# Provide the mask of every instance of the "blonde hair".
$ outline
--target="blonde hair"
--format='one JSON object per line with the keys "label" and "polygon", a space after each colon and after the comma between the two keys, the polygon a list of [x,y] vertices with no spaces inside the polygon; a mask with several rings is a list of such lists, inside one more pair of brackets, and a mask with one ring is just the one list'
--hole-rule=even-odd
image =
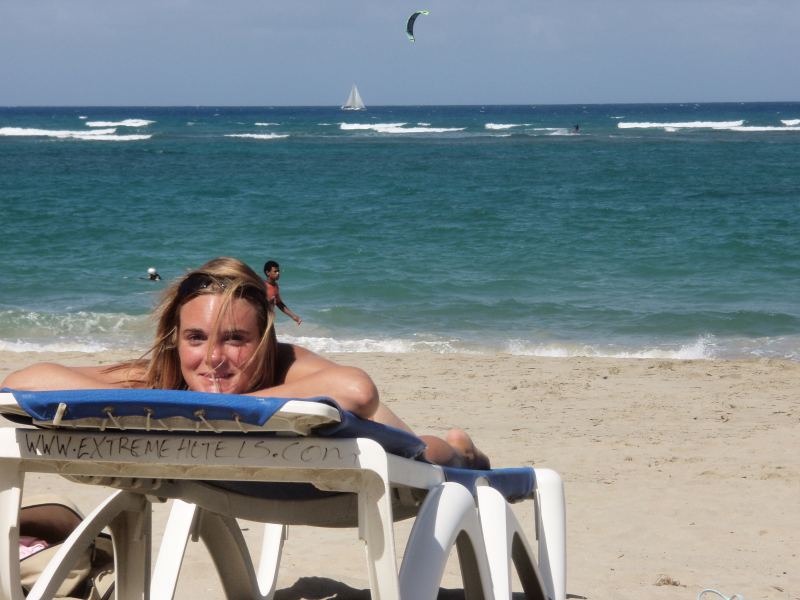
{"label": "blonde hair", "polygon": [[[156,310],[157,322],[155,342],[147,354],[151,357],[145,362],[139,362],[143,370],[141,385],[146,388],[167,389],[186,389],[187,385],[182,375],[177,343],[181,308],[190,300],[201,295],[215,294],[223,297],[218,319],[230,309],[233,300],[239,298],[247,300],[256,308],[260,338],[256,349],[246,365],[255,364],[246,392],[274,386],[276,381],[277,342],[274,329],[274,312],[267,300],[265,284],[251,268],[237,258],[221,257],[211,260],[172,283],[165,292]],[[219,334],[215,331],[212,338]]]}

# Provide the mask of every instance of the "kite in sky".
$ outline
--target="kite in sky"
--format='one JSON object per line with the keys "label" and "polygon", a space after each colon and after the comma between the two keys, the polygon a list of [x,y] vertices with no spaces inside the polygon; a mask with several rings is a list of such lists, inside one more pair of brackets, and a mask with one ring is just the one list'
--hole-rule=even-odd
{"label": "kite in sky", "polygon": [[419,15],[429,15],[431,11],[425,10],[420,10],[413,13],[409,18],[407,22],[406,31],[408,37],[411,42],[415,42],[415,39],[413,30],[415,22]]}

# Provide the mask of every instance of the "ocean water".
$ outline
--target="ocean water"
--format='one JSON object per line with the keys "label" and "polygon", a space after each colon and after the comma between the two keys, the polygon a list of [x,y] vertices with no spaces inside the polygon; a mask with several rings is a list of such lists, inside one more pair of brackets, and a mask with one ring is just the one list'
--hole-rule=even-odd
{"label": "ocean water", "polygon": [[729,104],[371,107],[361,113],[321,107],[140,107],[0,108],[0,351],[90,351],[126,348],[138,353],[147,347],[153,326],[148,314],[166,284],[145,280],[148,267],[155,267],[167,281],[217,255],[238,256],[259,271],[267,258],[282,263],[282,298],[304,321],[300,327],[278,313],[278,337],[325,351],[505,352],[551,356],[631,356],[676,358],[777,357],[800,359],[800,103]]}

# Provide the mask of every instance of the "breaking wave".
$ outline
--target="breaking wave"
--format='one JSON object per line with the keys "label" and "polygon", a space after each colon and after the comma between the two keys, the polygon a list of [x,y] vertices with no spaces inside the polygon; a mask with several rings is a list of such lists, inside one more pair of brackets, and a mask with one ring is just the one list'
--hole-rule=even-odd
{"label": "breaking wave", "polygon": [[749,132],[763,132],[786,131],[800,131],[800,126],[742,126],[738,127],[731,127],[730,131]]}
{"label": "breaking wave", "polygon": [[153,135],[116,135],[116,128],[74,131],[70,130],[50,130],[31,128],[4,127],[0,129],[0,136],[15,137],[48,137],[60,139],[73,139],[93,141],[136,141],[150,139]]}
{"label": "breaking wave", "polygon": [[245,133],[243,134],[225,134],[225,137],[240,138],[256,139],[261,140],[269,140],[282,139],[290,137],[289,134],[274,134],[276,133],[260,134]]}
{"label": "breaking wave", "polygon": [[141,119],[124,119],[126,120],[111,122],[113,121],[87,121],[85,124],[89,127],[144,127],[154,123],[156,121]]}
{"label": "breaking wave", "polygon": [[340,123],[340,129],[344,131],[357,130],[376,130],[389,127],[389,128],[402,127],[408,124],[404,122],[398,123],[380,123],[372,124],[350,123]]}
{"label": "breaking wave", "polygon": [[340,123],[340,129],[346,131],[363,131],[370,130],[384,134],[407,134],[411,133],[415,134],[426,133],[442,133],[464,131],[467,127],[453,128],[432,127],[424,126],[407,126],[407,123],[381,123],[371,124],[349,123]]}
{"label": "breaking wave", "polygon": [[736,121],[703,121],[681,122],[621,122],[617,123],[617,127],[621,129],[641,129],[658,128],[671,130],[686,129],[729,129],[735,127],[741,127],[744,123],[743,119]]}
{"label": "breaking wave", "polygon": [[583,344],[534,344],[521,340],[509,341],[506,351],[513,355],[565,358],[570,357],[625,358],[651,359],[656,358],[686,360],[711,359],[716,356],[716,345],[713,336],[703,336],[692,342],[679,346],[669,347],[621,348],[617,346],[610,346]]}
{"label": "breaking wave", "polygon": [[782,120],[783,126],[759,125],[745,125],[743,120],[733,121],[705,121],[683,122],[621,122],[616,125],[621,129],[662,129],[668,132],[674,132],[686,129],[702,129],[723,130],[741,132],[768,132],[791,131],[800,131],[800,118],[790,120]]}
{"label": "breaking wave", "polygon": [[484,128],[490,130],[505,130],[513,128],[518,127],[524,126],[524,124],[513,124],[491,123],[485,123]]}
{"label": "breaking wave", "polygon": [[17,352],[93,352],[111,349],[131,349],[135,352],[140,352],[148,346],[149,340],[152,335],[150,319],[147,315],[133,315],[122,313],[102,313],[87,311],[80,311],[73,313],[52,313],[15,309],[0,310],[0,351]]}

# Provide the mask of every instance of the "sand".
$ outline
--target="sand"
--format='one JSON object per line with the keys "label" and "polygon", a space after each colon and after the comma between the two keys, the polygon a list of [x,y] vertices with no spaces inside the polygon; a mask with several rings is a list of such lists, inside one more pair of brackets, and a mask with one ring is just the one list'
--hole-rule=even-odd
{"label": "sand", "polygon": [[[497,466],[533,465],[555,469],[564,477],[567,502],[568,560],[568,594],[575,599],[694,599],[703,588],[715,588],[729,596],[739,592],[747,599],[800,599],[800,363],[775,360],[719,361],[675,361],[642,359],[540,358],[503,355],[443,355],[417,354],[343,354],[333,358],[365,369],[375,378],[384,400],[419,433],[442,433],[453,424],[468,429]],[[354,530],[316,531],[294,526],[290,532],[276,599],[325,598],[368,598],[364,553]],[[179,598],[221,598],[207,555],[195,543],[188,554]],[[35,361],[50,360],[72,364],[97,364],[121,358],[109,355],[0,353],[0,379],[13,369]],[[101,489],[73,484],[52,476],[32,476],[25,492],[62,491],[87,510],[106,493]],[[442,598],[461,598],[457,562],[453,557],[443,584]],[[516,510],[521,520],[531,524],[529,502]],[[243,523],[248,539],[257,540],[258,524]],[[167,506],[156,511],[155,526],[162,527]],[[399,525],[400,539],[408,533],[408,522]]]}

